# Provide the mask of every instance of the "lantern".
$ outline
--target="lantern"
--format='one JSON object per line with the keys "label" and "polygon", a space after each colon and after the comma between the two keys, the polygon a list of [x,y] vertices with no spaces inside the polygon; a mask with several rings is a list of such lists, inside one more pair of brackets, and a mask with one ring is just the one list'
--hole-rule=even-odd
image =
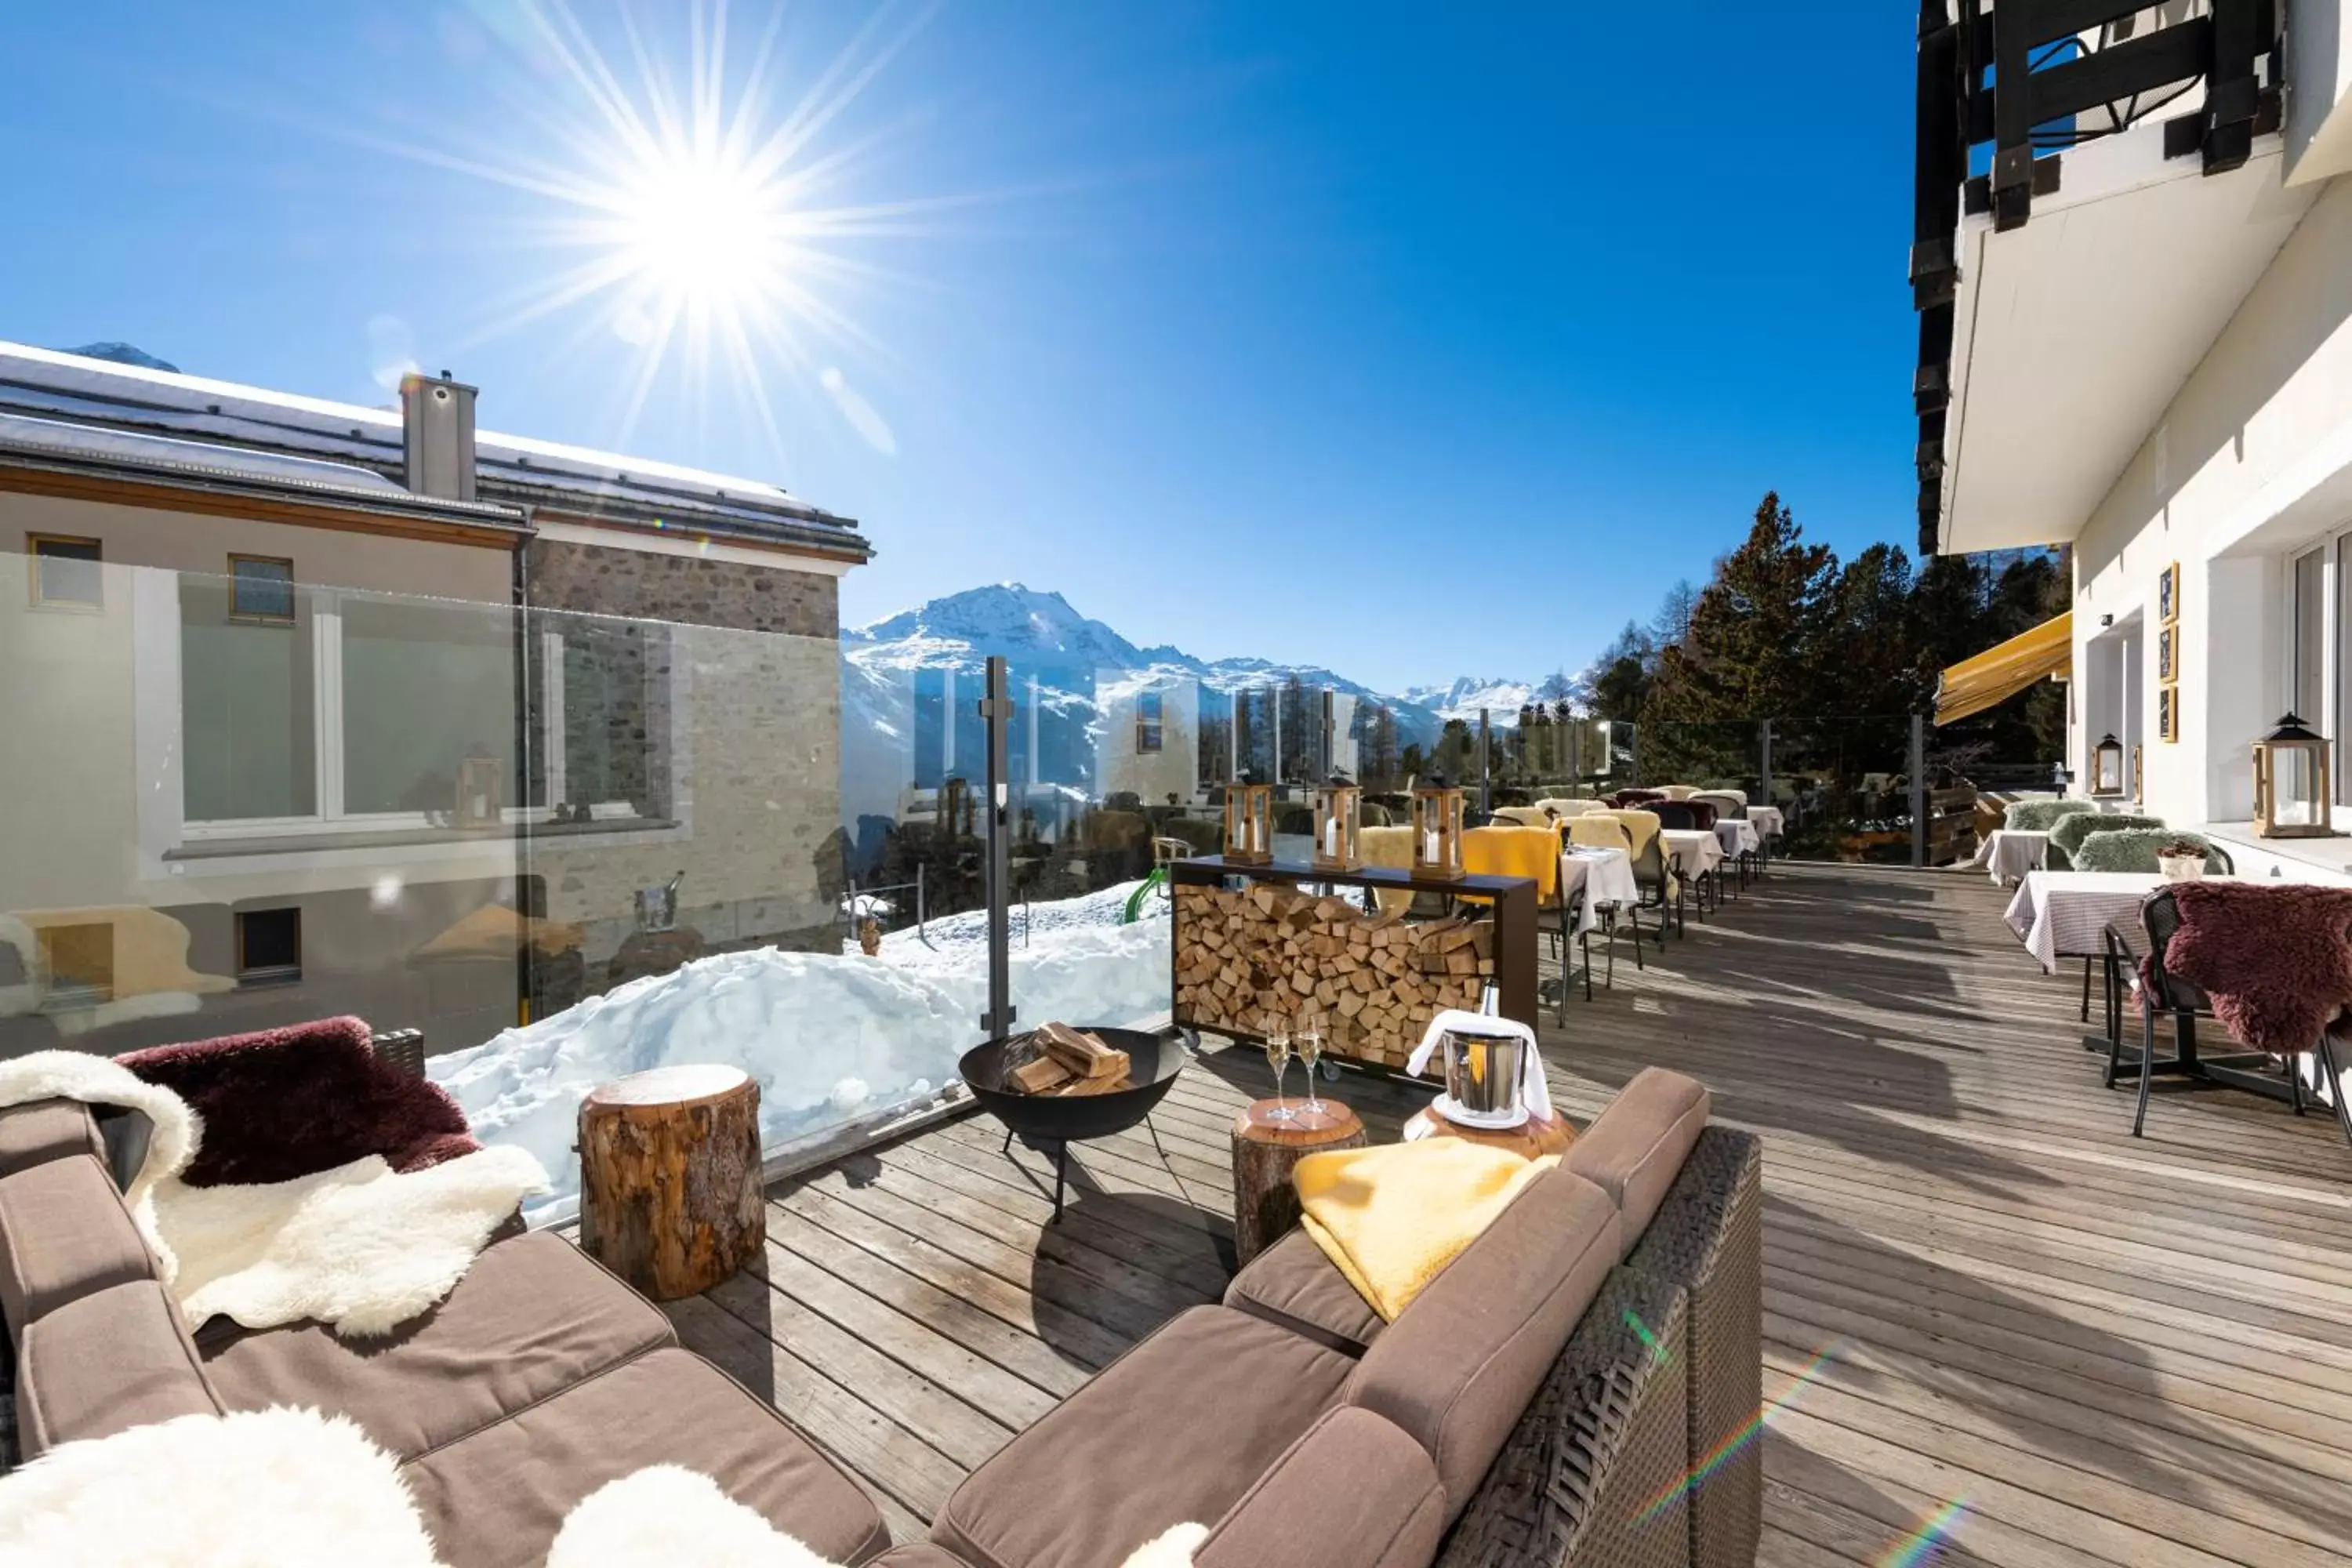
{"label": "lantern", "polygon": [[478,745],[459,762],[454,816],[455,826],[464,829],[478,829],[499,826],[503,821],[502,795],[502,763],[484,747]]}
{"label": "lantern", "polygon": [[2123,746],[2115,735],[2109,732],[2094,748],[2091,771],[2091,794],[2095,795],[2121,795],[2125,790]]}
{"label": "lantern", "polygon": [[1226,786],[1223,858],[1238,864],[1259,865],[1272,862],[1272,786],[1237,779]]}
{"label": "lantern", "polygon": [[1315,847],[1313,863],[1318,869],[1352,871],[1360,868],[1359,807],[1361,791],[1340,774],[1336,774],[1315,790],[1313,798]]}
{"label": "lantern", "polygon": [[1464,792],[1440,783],[1429,786],[1417,785],[1412,792],[1413,858],[1412,868],[1415,875],[1447,878],[1463,875],[1461,834],[1463,830]]}
{"label": "lantern", "polygon": [[2264,837],[2330,837],[2332,786],[2327,741],[2311,731],[2291,711],[2281,719],[2273,731],[2252,743],[2255,832]]}

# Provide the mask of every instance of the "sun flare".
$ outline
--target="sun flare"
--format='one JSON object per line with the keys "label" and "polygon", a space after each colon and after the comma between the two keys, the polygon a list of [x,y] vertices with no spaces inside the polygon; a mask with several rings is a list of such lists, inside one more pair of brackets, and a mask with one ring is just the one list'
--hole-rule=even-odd
{"label": "sun flare", "polygon": [[520,121],[541,134],[464,150],[361,137],[380,149],[509,189],[531,200],[525,237],[562,259],[520,293],[493,304],[480,331],[443,349],[459,350],[559,314],[580,323],[579,341],[607,333],[635,351],[617,439],[625,439],[667,367],[677,363],[692,388],[728,387],[740,395],[783,447],[771,389],[790,389],[887,456],[896,446],[873,405],[845,386],[839,363],[881,351],[845,302],[857,290],[897,279],[858,254],[865,242],[919,235],[922,215],[969,199],[846,200],[895,132],[842,137],[839,120],[929,16],[885,5],[795,100],[779,90],[785,66],[777,9],[748,48],[731,48],[725,0],[693,0],[648,15],[686,23],[686,59],[675,69],[627,7],[621,12],[627,53],[612,61],[562,0],[500,0],[501,36],[526,58]]}

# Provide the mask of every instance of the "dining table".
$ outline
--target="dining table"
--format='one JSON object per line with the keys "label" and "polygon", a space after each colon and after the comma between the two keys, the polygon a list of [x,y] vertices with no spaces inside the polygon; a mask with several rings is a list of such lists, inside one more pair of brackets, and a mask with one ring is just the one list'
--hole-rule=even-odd
{"label": "dining table", "polygon": [[1695,879],[1717,868],[1726,858],[1723,841],[1714,831],[1700,829],[1664,829],[1660,836],[1674,861],[1677,873],[1686,879]]}
{"label": "dining table", "polygon": [[1630,906],[1639,903],[1640,892],[1633,873],[1629,855],[1622,849],[1576,846],[1564,849],[1559,859],[1559,885],[1562,900],[1573,900],[1580,890],[1584,895],[1573,934],[1580,936],[1596,929],[1601,909],[1612,906]]}
{"label": "dining table", "polygon": [[1769,845],[1770,839],[1783,836],[1785,832],[1785,821],[1781,809],[1777,806],[1751,805],[1746,808],[1746,819],[1755,829],[1764,842]]}
{"label": "dining table", "polygon": [[2050,834],[2045,830],[2002,828],[1995,829],[1979,845],[1973,864],[1987,868],[1995,885],[2005,886],[2022,880],[2026,874],[2042,868]]}
{"label": "dining table", "polygon": [[2137,927],[2139,908],[2148,893],[2165,883],[2160,873],[2036,870],[2027,871],[2007,909],[2005,920],[2011,931],[2048,973],[2056,973],[2062,962],[2071,958],[2105,958],[2107,926],[2121,921],[2126,929]]}
{"label": "dining table", "polygon": [[1727,857],[1733,858],[1745,854],[1760,852],[1762,846],[1761,835],[1753,822],[1745,818],[1717,818],[1713,827]]}

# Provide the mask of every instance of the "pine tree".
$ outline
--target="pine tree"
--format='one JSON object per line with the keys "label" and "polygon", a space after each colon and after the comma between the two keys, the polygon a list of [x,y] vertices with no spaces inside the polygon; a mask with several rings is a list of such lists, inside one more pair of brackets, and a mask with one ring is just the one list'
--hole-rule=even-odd
{"label": "pine tree", "polygon": [[1683,644],[1663,651],[1646,713],[1661,719],[1706,721],[1819,711],[1822,700],[1823,632],[1832,612],[1838,563],[1832,549],[1806,542],[1790,510],[1769,491],[1759,505],[1748,540],[1720,563],[1715,578],[1700,595]]}

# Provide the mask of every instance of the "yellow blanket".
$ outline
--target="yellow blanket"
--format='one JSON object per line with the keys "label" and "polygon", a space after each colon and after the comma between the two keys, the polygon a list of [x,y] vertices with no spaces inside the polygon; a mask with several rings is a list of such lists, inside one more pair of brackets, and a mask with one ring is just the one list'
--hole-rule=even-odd
{"label": "yellow blanket", "polygon": [[1411,1142],[1312,1154],[1298,1161],[1294,1175],[1307,1232],[1385,1321],[1392,1321],[1431,1280],[1484,1231],[1528,1182],[1559,1163],[1556,1155],[1530,1161],[1508,1152],[1448,1136]]}

